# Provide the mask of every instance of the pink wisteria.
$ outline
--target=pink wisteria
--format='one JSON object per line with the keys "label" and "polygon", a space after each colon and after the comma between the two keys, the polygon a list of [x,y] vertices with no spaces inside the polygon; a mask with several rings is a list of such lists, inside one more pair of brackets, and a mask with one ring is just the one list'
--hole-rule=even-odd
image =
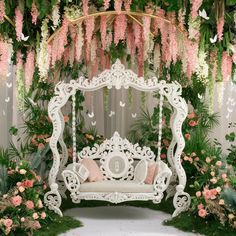
{"label": "pink wisteria", "polygon": [[17,41],[21,41],[23,26],[23,16],[19,7],[18,6],[15,10],[15,21],[16,37]]}
{"label": "pink wisteria", "polygon": [[217,21],[217,33],[218,39],[220,42],[223,38],[223,35],[224,21],[224,15],[220,17]]}
{"label": "pink wisteria", "polygon": [[31,51],[28,51],[25,65],[25,84],[27,89],[29,89],[31,87],[33,79],[33,77],[35,69],[35,52],[33,50],[29,50]]}
{"label": "pink wisteria", "polygon": [[121,15],[117,15],[115,20],[114,27],[114,42],[116,46],[119,42],[119,40],[124,40],[126,35],[127,21],[126,15],[122,14]]}
{"label": "pink wisteria", "polygon": [[0,2],[0,22],[4,20],[5,12],[5,2],[6,1],[2,0]]}
{"label": "pink wisteria", "polygon": [[8,72],[9,61],[11,56],[10,47],[11,46],[8,42],[4,41],[0,41],[0,69],[1,67],[0,73],[0,77],[6,77],[6,76]]}
{"label": "pink wisteria", "polygon": [[31,9],[32,23],[36,25],[37,23],[37,19],[39,15],[39,11],[38,11],[37,7],[33,1]]}
{"label": "pink wisteria", "polygon": [[200,7],[202,4],[203,0],[192,0],[192,4],[191,13],[192,18],[196,18],[198,15],[198,11]]}

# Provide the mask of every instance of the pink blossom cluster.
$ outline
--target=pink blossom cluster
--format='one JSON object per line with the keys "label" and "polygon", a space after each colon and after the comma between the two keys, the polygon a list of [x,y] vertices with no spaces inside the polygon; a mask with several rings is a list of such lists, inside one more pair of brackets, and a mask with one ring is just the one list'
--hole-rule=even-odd
{"label": "pink blossom cluster", "polygon": [[4,20],[5,12],[5,1],[4,0],[0,0],[0,21],[3,21]]}
{"label": "pink blossom cluster", "polygon": [[85,37],[86,41],[85,44],[86,42],[86,61],[89,61],[90,47],[90,43],[91,43],[94,30],[95,25],[95,21],[94,17],[88,17],[85,21],[85,29],[86,33]]}
{"label": "pink blossom cluster", "polygon": [[114,2],[114,6],[115,10],[117,13],[118,14],[122,13],[121,12],[122,5],[123,1],[121,0],[115,0]]}
{"label": "pink blossom cluster", "polygon": [[224,51],[222,54],[221,72],[223,79],[224,80],[229,80],[232,74],[232,57],[229,56],[227,52],[228,51]]}
{"label": "pink blossom cluster", "polygon": [[136,47],[138,46],[141,40],[141,33],[142,29],[140,25],[136,22],[133,22],[133,23],[132,27],[133,25],[134,39],[134,43]]}
{"label": "pink blossom cluster", "polygon": [[89,6],[88,5],[89,0],[82,0],[83,6],[83,12],[85,16],[88,15]]}
{"label": "pink blossom cluster", "polygon": [[25,66],[25,84],[27,89],[29,89],[32,84],[34,72],[35,70],[35,52],[33,50],[29,50],[27,54],[27,56]]}
{"label": "pink blossom cluster", "polygon": [[19,5],[15,10],[15,21],[16,37],[17,41],[21,41],[23,26],[23,16],[19,7]]}
{"label": "pink blossom cluster", "polygon": [[200,7],[202,4],[203,0],[192,0],[192,4],[191,13],[192,18],[196,18],[198,15],[198,11]]}
{"label": "pink blossom cluster", "polygon": [[101,16],[100,21],[100,29],[101,37],[102,49],[105,50],[106,46],[106,38],[107,22],[107,17],[105,16]]}
{"label": "pink blossom cluster", "polygon": [[223,38],[223,35],[224,21],[224,15],[220,17],[217,21],[217,33],[218,39],[220,42]]}
{"label": "pink blossom cluster", "polygon": [[124,0],[124,6],[126,11],[130,11],[130,7],[132,0]]}
{"label": "pink blossom cluster", "polygon": [[8,61],[10,58],[10,49],[9,44],[5,41],[0,41],[0,68],[1,68],[0,72],[0,76],[6,77],[8,71],[8,67],[9,63]]}
{"label": "pink blossom cluster", "polygon": [[34,1],[32,4],[31,10],[32,22],[32,23],[36,25],[38,16],[39,16],[39,12],[35,3]]}
{"label": "pink blossom cluster", "polygon": [[189,79],[190,79],[192,75],[195,71],[198,61],[198,43],[190,40],[185,40],[187,63],[187,75]]}
{"label": "pink blossom cluster", "polygon": [[126,15],[123,14],[117,15],[115,20],[114,27],[114,42],[116,46],[119,42],[119,40],[124,40],[125,38],[125,34],[127,26],[127,20]]}
{"label": "pink blossom cluster", "polygon": [[104,9],[107,10],[109,8],[110,0],[104,0],[103,6],[104,4]]}

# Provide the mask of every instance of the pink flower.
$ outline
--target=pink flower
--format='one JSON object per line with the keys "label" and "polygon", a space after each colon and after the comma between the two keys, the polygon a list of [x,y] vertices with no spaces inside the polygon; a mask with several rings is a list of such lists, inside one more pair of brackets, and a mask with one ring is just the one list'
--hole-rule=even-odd
{"label": "pink flower", "polygon": [[5,12],[5,2],[6,1],[2,0],[0,2],[0,21],[2,22],[4,20]]}
{"label": "pink flower", "polygon": [[10,218],[4,220],[4,226],[8,227],[7,228],[11,227],[13,223],[12,219],[8,219]]}
{"label": "pink flower", "polygon": [[132,0],[124,0],[124,6],[126,11],[130,11],[130,7]]}
{"label": "pink flower", "polygon": [[223,173],[225,174],[222,174],[222,179],[226,179],[227,178],[227,174]]}
{"label": "pink flower", "polygon": [[11,201],[12,203],[15,207],[21,205],[22,201],[22,197],[18,195],[13,197],[12,196]]}
{"label": "pink flower", "polygon": [[160,155],[161,159],[166,159],[166,155],[167,154],[163,153]]}
{"label": "pink flower", "polygon": [[211,182],[214,184],[218,183],[217,182],[217,180],[214,176],[214,178],[210,179],[210,183]]}
{"label": "pink flower", "polygon": [[196,195],[198,198],[201,197],[201,191],[197,191],[196,194]]}
{"label": "pink flower", "polygon": [[203,197],[204,195],[205,200],[207,200],[211,199],[212,195],[211,191],[209,189],[205,188],[203,192]]}
{"label": "pink flower", "polygon": [[211,194],[211,199],[215,199],[217,197],[215,197],[218,193],[216,189],[215,188],[210,190]]}
{"label": "pink flower", "polygon": [[222,15],[217,21],[217,31],[218,39],[220,42],[223,38],[223,34],[224,22],[224,15]]}
{"label": "pink flower", "polygon": [[105,50],[106,46],[106,39],[107,23],[107,17],[105,16],[101,16],[100,21],[100,29],[101,37],[102,49]]}
{"label": "pink flower", "polygon": [[201,7],[203,0],[192,0],[192,4],[191,13],[192,18],[196,18],[198,15],[198,9]]}
{"label": "pink flower", "polygon": [[27,53],[27,56],[25,66],[25,81],[26,89],[29,89],[31,87],[34,73],[35,69],[35,54],[33,50],[29,50]]}
{"label": "pink flower", "polygon": [[21,41],[22,32],[23,26],[23,16],[19,7],[19,5],[15,10],[15,21],[16,37],[17,41]]}
{"label": "pink flower", "polygon": [[216,164],[218,167],[222,166],[222,162],[221,161],[217,161]]}
{"label": "pink flower", "polygon": [[43,143],[39,143],[38,146],[38,150],[40,150],[44,149],[45,145]]}
{"label": "pink flower", "polygon": [[195,157],[194,160],[195,161],[199,161],[200,160],[199,157]]}
{"label": "pink flower", "polygon": [[193,127],[197,125],[198,123],[196,121],[192,120],[189,121],[189,126]]}
{"label": "pink flower", "polygon": [[83,8],[83,12],[85,16],[88,15],[88,9],[89,11],[88,2],[90,1],[86,0],[82,0],[83,5],[82,3]]}
{"label": "pink flower", "polygon": [[104,0],[104,5],[103,3],[104,7],[105,10],[109,8],[109,6],[110,0]]}
{"label": "pink flower", "polygon": [[191,136],[188,132],[186,135],[185,133],[185,138],[189,140],[190,140]]}
{"label": "pink flower", "polygon": [[210,157],[207,157],[205,161],[207,162],[205,163],[210,163],[211,161]]}
{"label": "pink flower", "polygon": [[189,160],[189,157],[188,156],[184,156],[184,160],[187,161]]}
{"label": "pink flower", "polygon": [[39,13],[37,8],[34,2],[33,1],[31,9],[32,23],[36,25],[38,16],[39,16]]}
{"label": "pink flower", "polygon": [[29,188],[33,187],[34,181],[35,180],[26,180],[23,182],[23,186]]}
{"label": "pink flower", "polygon": [[228,55],[227,51],[224,51],[222,54],[221,70],[221,75],[222,73],[223,80],[227,81],[231,78],[232,74],[232,58]]}
{"label": "pink flower", "polygon": [[46,213],[44,212],[41,213],[41,218],[44,219],[46,218]]}
{"label": "pink flower", "polygon": [[64,116],[64,121],[67,123],[69,120],[69,116],[67,115]]}
{"label": "pink flower", "polygon": [[187,117],[189,118],[187,119],[194,119],[192,118],[196,117],[196,113],[194,112],[190,113],[189,113]]}
{"label": "pink flower", "polygon": [[125,38],[125,34],[127,26],[127,20],[126,15],[122,14],[121,15],[117,15],[115,19],[114,28],[114,42],[116,46],[119,42],[119,40],[124,40]]}
{"label": "pink flower", "polygon": [[225,204],[224,199],[220,199],[219,201],[219,205],[224,205]]}
{"label": "pink flower", "polygon": [[123,1],[121,0],[116,0],[114,3],[114,7],[116,12],[118,13],[116,14],[120,14],[121,13],[121,9]]}
{"label": "pink flower", "polygon": [[33,224],[36,229],[40,229],[41,227],[40,222],[39,221],[35,221],[34,224]]}
{"label": "pink flower", "polygon": [[0,63],[0,68],[1,68],[0,72],[0,76],[6,77],[8,71],[8,67],[9,63],[8,61],[10,58],[10,44],[7,43],[7,42],[0,40],[0,56],[1,54]]}
{"label": "pink flower", "polygon": [[34,205],[33,201],[29,200],[28,201],[27,200],[25,204],[28,209],[34,209]]}
{"label": "pink flower", "polygon": [[204,209],[204,205],[202,203],[197,206],[198,210]]}
{"label": "pink flower", "polygon": [[203,218],[205,218],[207,214],[207,211],[205,209],[201,209],[198,211],[198,215]]}

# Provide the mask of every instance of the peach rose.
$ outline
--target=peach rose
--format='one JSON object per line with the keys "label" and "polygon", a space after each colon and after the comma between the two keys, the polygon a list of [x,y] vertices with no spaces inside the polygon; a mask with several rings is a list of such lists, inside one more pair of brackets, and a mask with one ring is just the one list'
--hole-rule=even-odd
{"label": "peach rose", "polygon": [[39,198],[37,205],[37,206],[39,209],[43,208],[43,204],[41,200]]}
{"label": "peach rose", "polygon": [[213,171],[209,173],[212,175],[210,176],[214,177],[215,176],[215,172]]}
{"label": "peach rose", "polygon": [[35,180],[25,180],[23,184],[25,188],[26,187],[29,188],[33,187],[34,181]]}
{"label": "peach rose", "polygon": [[205,163],[210,163],[211,161],[210,157],[206,157],[205,161],[207,162]]}
{"label": "peach rose", "polygon": [[222,166],[222,162],[221,161],[217,161],[216,164],[216,166],[221,167]]}
{"label": "peach rose", "polygon": [[196,121],[192,120],[189,121],[189,126],[193,127],[197,125],[198,123]]}
{"label": "peach rose", "polygon": [[196,195],[198,198],[201,197],[201,191],[197,191],[196,194]]}
{"label": "peach rose", "polygon": [[44,149],[45,145],[43,143],[39,143],[38,146],[38,150],[40,150]]}
{"label": "peach rose", "polygon": [[222,174],[222,178],[225,179],[227,178],[227,174]]}
{"label": "peach rose", "polygon": [[207,211],[205,209],[201,209],[198,211],[198,215],[203,218],[205,218],[207,214]]}
{"label": "peach rose", "polygon": [[44,212],[41,213],[41,218],[44,219],[46,218],[46,213]]}
{"label": "peach rose", "polygon": [[34,205],[33,201],[29,200],[28,201],[27,200],[25,204],[28,209],[34,209]]}
{"label": "peach rose", "polygon": [[195,157],[194,160],[195,161],[199,161],[200,160],[199,157]]}
{"label": "peach rose", "polygon": [[8,219],[10,218],[4,220],[4,226],[8,227],[7,228],[11,227],[13,223],[12,219]]}
{"label": "peach rose", "polygon": [[188,159],[191,164],[193,163],[193,161],[192,157],[188,157],[190,158]]}
{"label": "peach rose", "polygon": [[188,156],[184,156],[184,160],[187,161],[189,160],[189,157]]}
{"label": "peach rose", "polygon": [[166,154],[164,153],[163,153],[160,155],[161,159],[165,159],[166,158]]}
{"label": "peach rose", "polygon": [[210,183],[211,182],[214,184],[218,183],[217,182],[217,180],[214,176],[214,178],[210,179]]}
{"label": "peach rose", "polygon": [[67,122],[69,121],[69,116],[67,115],[64,116],[64,121]]}
{"label": "peach rose", "polygon": [[32,219],[36,219],[35,220],[39,218],[39,215],[37,213],[33,213],[32,217],[34,218]]}
{"label": "peach rose", "polygon": [[197,206],[198,210],[204,209],[204,205],[202,203]]}
{"label": "peach rose", "polygon": [[25,175],[27,171],[24,169],[20,169],[19,173],[22,175]]}
{"label": "peach rose", "polygon": [[25,191],[25,188],[22,186],[21,185],[18,189],[20,193],[21,191],[21,193]]}
{"label": "peach rose", "polygon": [[18,195],[13,197],[12,196],[11,201],[12,203],[15,207],[21,205],[22,201],[22,197]]}
{"label": "peach rose", "polygon": [[196,115],[196,113],[194,112],[190,113],[189,113],[187,117],[189,118],[187,119],[193,119]]}
{"label": "peach rose", "polygon": [[224,205],[225,204],[224,199],[220,199],[219,201],[219,205]]}
{"label": "peach rose", "polygon": [[206,188],[205,188],[203,192],[203,197],[204,195],[205,200],[209,200],[210,199],[212,195],[210,190]]}
{"label": "peach rose", "polygon": [[187,140],[190,140],[191,136],[188,132],[187,134],[186,132],[185,137]]}
{"label": "peach rose", "polygon": [[220,189],[222,188],[218,186],[217,188],[216,186],[216,190],[219,194],[220,193],[222,189]]}

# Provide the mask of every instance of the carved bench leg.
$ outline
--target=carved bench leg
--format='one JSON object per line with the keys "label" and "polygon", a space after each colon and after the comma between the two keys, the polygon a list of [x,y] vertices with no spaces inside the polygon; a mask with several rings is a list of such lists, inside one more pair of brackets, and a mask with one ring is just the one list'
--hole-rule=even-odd
{"label": "carved bench leg", "polygon": [[175,210],[173,214],[172,213],[172,217],[175,217],[179,215],[180,213],[188,210],[191,202],[189,194],[183,191],[184,189],[185,188],[181,185],[178,185],[176,188],[177,192],[176,192],[173,200],[173,204],[175,208]]}
{"label": "carved bench leg", "polygon": [[44,198],[44,202],[47,207],[51,210],[53,210],[53,211],[61,216],[63,216],[63,215],[60,209],[61,203],[61,197],[58,190],[58,184],[54,183],[50,185],[51,190],[45,194]]}

